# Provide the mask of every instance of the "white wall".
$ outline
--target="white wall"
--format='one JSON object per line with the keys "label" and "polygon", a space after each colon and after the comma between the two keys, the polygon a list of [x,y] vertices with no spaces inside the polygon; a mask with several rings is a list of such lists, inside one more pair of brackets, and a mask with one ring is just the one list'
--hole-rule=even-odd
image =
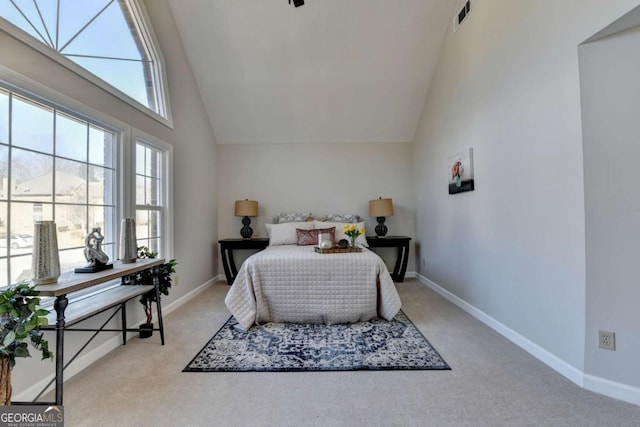
{"label": "white wall", "polygon": [[[360,143],[334,144],[292,144],[218,145],[218,155],[220,160],[218,170],[219,193],[218,204],[218,225],[220,238],[240,238],[241,218],[233,216],[235,200],[246,198],[259,201],[259,216],[252,219],[251,225],[254,230],[254,236],[268,237],[264,223],[271,223],[274,216],[281,212],[310,212],[315,216],[323,216],[328,213],[346,213],[359,214],[366,222],[366,235],[374,235],[375,219],[368,216],[368,201],[380,196],[393,198],[395,215],[386,219],[389,235],[401,235],[414,236],[414,209],[411,178],[411,144],[395,143]],[[386,262],[394,255],[393,250],[376,249]],[[407,270],[414,270],[412,259]]]}
{"label": "white wall", "polygon": [[[129,124],[174,146],[173,178],[174,190],[174,255],[178,262],[178,284],[173,289],[170,296],[162,300],[167,304],[186,294],[217,275],[217,231],[216,184],[215,180],[216,154],[215,139],[206,115],[190,68],[184,55],[179,37],[165,0],[153,0],[145,3],[165,58],[173,115],[174,129],[170,129],[107,93],[43,55],[0,31],[0,64],[103,113]],[[53,372],[51,365],[42,363],[35,357],[29,360],[20,360],[14,372],[14,395],[19,395],[21,391],[43,377]],[[131,301],[131,314],[141,318],[143,314],[140,303]],[[70,336],[67,341],[69,354],[77,344],[77,336]],[[203,181],[208,182],[203,195]],[[104,342],[104,338],[92,347]],[[130,317],[133,324],[135,318]]]}
{"label": "white wall", "polygon": [[[553,0],[523,1],[475,0],[469,17],[457,32],[449,31],[445,39],[437,69],[427,97],[413,152],[414,191],[416,202],[416,234],[426,266],[420,272],[425,276],[579,372],[584,371],[585,325],[585,225],[578,55],[576,46],[638,4],[637,0],[607,2],[606,7],[598,0]],[[446,158],[466,147],[474,147],[476,191],[450,196],[446,189]]]}
{"label": "white wall", "polygon": [[[638,337],[640,289],[638,285],[638,256],[640,252],[640,191],[637,184],[637,165],[640,154],[638,135],[640,119],[640,57],[629,52],[637,52],[640,43],[640,27],[580,46],[580,70],[582,91],[586,224],[586,322],[585,371],[595,376],[640,387],[640,370],[636,367],[640,356],[640,341]],[[616,352],[598,349],[597,338],[598,328],[616,332]]]}

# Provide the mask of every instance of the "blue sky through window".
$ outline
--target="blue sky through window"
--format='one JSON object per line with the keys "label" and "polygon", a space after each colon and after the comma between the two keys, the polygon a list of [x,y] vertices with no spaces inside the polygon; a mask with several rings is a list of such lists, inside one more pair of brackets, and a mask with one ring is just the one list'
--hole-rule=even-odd
{"label": "blue sky through window", "polygon": [[158,112],[153,85],[151,69],[156,65],[137,45],[143,43],[141,36],[135,30],[131,30],[126,18],[130,12],[125,10],[124,2],[113,0],[0,0],[0,16],[95,75],[154,111]]}

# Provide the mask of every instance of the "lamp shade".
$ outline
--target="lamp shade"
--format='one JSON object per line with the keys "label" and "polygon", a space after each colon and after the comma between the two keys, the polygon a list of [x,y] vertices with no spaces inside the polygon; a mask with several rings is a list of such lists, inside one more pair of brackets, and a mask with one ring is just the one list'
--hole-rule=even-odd
{"label": "lamp shade", "polygon": [[242,216],[253,217],[258,216],[258,202],[246,199],[242,200],[235,201],[235,205],[234,214],[236,216]]}
{"label": "lamp shade", "polygon": [[394,211],[392,199],[388,198],[384,199],[380,198],[378,199],[369,201],[369,217],[385,217],[394,215]]}

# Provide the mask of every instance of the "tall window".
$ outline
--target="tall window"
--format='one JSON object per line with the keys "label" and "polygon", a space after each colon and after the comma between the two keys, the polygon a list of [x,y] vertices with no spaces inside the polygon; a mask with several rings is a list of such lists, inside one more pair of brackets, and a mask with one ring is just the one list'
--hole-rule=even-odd
{"label": "tall window", "polygon": [[96,123],[1,87],[0,89],[0,286],[31,278],[31,266],[34,220],[52,220],[56,221],[62,271],[69,271],[85,262],[83,250],[89,228],[101,227],[105,237],[103,249],[114,260],[114,246],[116,231],[116,177],[118,173],[116,158],[116,133]]}
{"label": "tall window", "polygon": [[164,118],[168,118],[163,85],[163,66],[159,51],[155,49],[151,29],[144,21],[139,3],[135,0],[0,0],[0,17],[11,23],[54,51],[60,54],[159,115]]}
{"label": "tall window", "polygon": [[153,252],[163,253],[162,243],[166,240],[164,234],[165,213],[166,203],[165,196],[166,180],[164,174],[167,155],[164,150],[157,148],[139,139],[136,143],[136,234],[138,241],[138,246],[146,246]]}

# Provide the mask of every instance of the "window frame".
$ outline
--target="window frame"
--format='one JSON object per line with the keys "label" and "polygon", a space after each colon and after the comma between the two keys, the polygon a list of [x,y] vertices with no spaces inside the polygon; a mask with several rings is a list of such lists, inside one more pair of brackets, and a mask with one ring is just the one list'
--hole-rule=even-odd
{"label": "window frame", "polygon": [[[172,258],[173,254],[173,228],[172,224],[173,212],[172,213],[173,201],[172,197],[173,191],[173,184],[171,171],[173,164],[173,146],[159,139],[136,128],[132,128],[130,146],[126,148],[129,153],[130,163],[127,165],[130,169],[130,173],[124,174],[132,180],[128,187],[132,189],[128,205],[130,210],[124,211],[125,217],[136,218],[136,212],[139,207],[160,212],[162,220],[161,248],[160,255],[168,259]],[[150,208],[144,205],[138,205],[136,199],[136,147],[139,142],[161,152],[162,154],[160,191],[162,203],[157,207]]]}
{"label": "window frame", "polygon": [[[119,230],[120,224],[123,218],[135,217],[136,206],[135,201],[136,192],[135,185],[135,146],[138,139],[155,148],[164,152],[163,159],[162,172],[165,179],[162,186],[163,197],[165,201],[165,213],[163,224],[162,256],[168,259],[173,257],[173,219],[172,211],[173,199],[172,195],[173,187],[171,170],[173,159],[173,146],[126,123],[98,111],[52,89],[0,65],[0,84],[9,90],[77,118],[99,126],[115,134],[114,147],[115,156],[114,163],[116,171],[114,203],[115,207],[115,219],[114,230]],[[88,294],[96,293],[119,284],[119,281],[104,284],[78,293],[77,298],[84,298]],[[114,247],[114,253],[117,254],[120,246],[120,236],[117,231],[113,237]]]}
{"label": "window frame", "polygon": [[173,125],[172,113],[170,103],[165,63],[157,38],[150,24],[150,19],[144,5],[138,0],[125,0],[133,12],[132,15],[138,29],[144,35],[143,40],[146,47],[156,59],[157,65],[154,75],[154,82],[160,87],[155,87],[155,92],[160,113],[156,112],[74,62],[5,19],[0,16],[0,30],[4,30],[10,35],[38,51],[63,66],[135,108],[172,129]]}

